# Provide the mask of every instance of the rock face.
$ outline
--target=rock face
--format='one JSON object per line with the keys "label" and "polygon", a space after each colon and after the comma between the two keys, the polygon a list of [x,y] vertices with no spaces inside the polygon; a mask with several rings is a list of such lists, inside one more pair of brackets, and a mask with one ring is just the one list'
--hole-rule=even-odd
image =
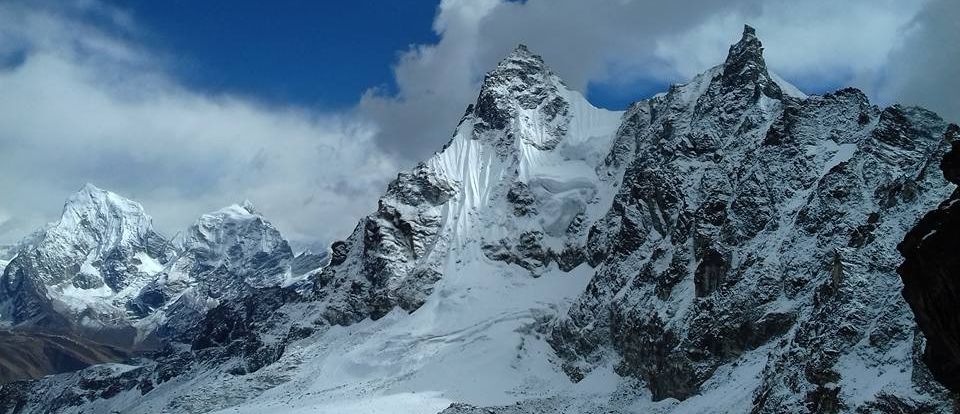
{"label": "rock face", "polygon": [[380,318],[397,305],[411,312],[422,304],[432,285],[439,276],[438,263],[429,256],[438,240],[444,205],[450,198],[453,191],[449,183],[432,173],[425,164],[421,164],[413,171],[401,174],[389,186],[386,195],[380,200],[377,212],[363,219],[346,241],[335,243],[330,264],[313,277],[316,299],[329,303],[323,314],[330,323],[347,325],[369,317]]}
{"label": "rock face", "polygon": [[[960,392],[960,278],[960,259],[955,248],[960,245],[960,194],[956,190],[938,208],[926,214],[906,236],[898,248],[905,258],[904,263],[897,269],[904,283],[903,296],[910,305],[920,328],[926,337],[923,359],[937,380],[955,392]],[[952,124],[946,136],[952,142],[952,150],[947,153],[940,165],[946,179],[954,184],[960,184],[960,143],[957,139],[960,128]]]}
{"label": "rock face", "polygon": [[348,239],[333,244],[330,265],[314,276],[314,300],[324,304],[323,318],[331,324],[348,325],[368,317],[378,319],[395,307],[411,312],[423,304],[438,280],[478,242],[486,258],[518,265],[537,275],[554,262],[569,270],[586,260],[581,251],[586,242],[586,222],[599,216],[606,201],[612,196],[612,181],[596,172],[618,125],[620,113],[593,108],[580,94],[569,90],[541,59],[521,44],[486,77],[475,105],[469,106],[451,141],[439,153],[410,171],[401,173],[389,186],[375,213],[363,219]]}
{"label": "rock face", "polygon": [[[944,393],[925,379],[925,369],[917,359],[920,338],[898,291],[896,242],[924,210],[933,206],[949,190],[931,160],[940,159],[948,147],[942,137],[948,125],[934,114],[919,108],[871,106],[862,92],[848,88],[824,96],[796,97],[785,94],[767,71],[755,32],[748,27],[723,64],[659,97],[633,105],[625,116],[630,124],[629,144],[614,148],[608,159],[628,164],[623,183],[608,214],[590,228],[589,256],[598,269],[586,291],[552,329],[551,343],[565,361],[565,369],[575,381],[606,360],[609,350],[618,355],[617,373],[643,380],[656,400],[671,398],[682,400],[706,391],[721,367],[763,360],[757,381],[751,379],[753,412],[885,410],[884,401],[910,411],[941,403]],[[865,369],[882,379],[862,380]]]}
{"label": "rock face", "polygon": [[0,300],[3,320],[10,325],[41,327],[50,330],[65,331],[78,330],[95,331],[129,328],[126,303],[176,255],[175,247],[152,228],[151,219],[139,204],[88,184],[67,200],[60,220],[30,236],[20,247],[18,252],[6,267],[0,280]]}
{"label": "rock face", "polygon": [[143,320],[139,325],[158,329],[161,337],[173,337],[190,330],[205,312],[224,302],[238,299],[259,289],[279,286],[295,276],[292,272],[295,257],[288,243],[273,226],[260,215],[249,202],[202,215],[188,230],[182,245],[182,253],[140,291],[130,306]]}
{"label": "rock face", "polygon": [[303,278],[306,273],[320,267],[324,257],[309,253],[295,256],[279,232],[248,203],[232,206],[201,216],[179,244],[168,240],[153,230],[150,218],[139,204],[89,184],[68,199],[61,219],[26,239],[18,248],[0,280],[4,321],[14,328],[62,334],[81,342],[86,338],[128,349],[157,348],[165,340],[175,339],[189,343],[207,311],[223,303],[241,299],[263,289],[276,288]]}
{"label": "rock face", "polygon": [[949,149],[942,136],[957,131],[931,112],[913,107],[875,107],[855,88],[809,98],[768,71],[754,29],[747,27],[723,64],[621,113],[594,108],[522,45],[486,76],[475,104],[468,108],[447,146],[391,183],[374,213],[363,218],[347,239],[331,244],[328,265],[300,276],[316,258],[295,258],[286,242],[248,206],[236,206],[205,216],[192,228],[180,251],[135,297],[135,314],[172,341],[150,358],[4,386],[0,392],[7,411],[209,412],[247,404],[251,412],[331,406],[331,401],[362,402],[424,400],[407,411],[512,413],[571,412],[947,412],[953,404],[920,360],[923,340],[901,295],[896,244],[917,219],[951,192],[934,163]]}

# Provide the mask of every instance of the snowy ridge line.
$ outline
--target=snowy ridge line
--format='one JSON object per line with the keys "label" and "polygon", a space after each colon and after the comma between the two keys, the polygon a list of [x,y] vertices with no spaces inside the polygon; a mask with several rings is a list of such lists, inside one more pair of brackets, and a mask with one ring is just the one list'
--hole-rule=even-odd
{"label": "snowy ridge line", "polygon": [[[922,108],[876,107],[858,90],[846,89],[821,96],[807,96],[767,70],[754,29],[746,27],[724,63],[622,113],[595,108],[578,92],[572,91],[523,45],[517,48],[486,76],[476,102],[468,108],[448,145],[392,182],[373,213],[363,218],[347,239],[332,244],[329,263],[288,284],[289,247],[260,220],[235,220],[193,238],[200,247],[180,256],[162,274],[187,283],[160,283],[168,291],[189,292],[154,316],[197,323],[167,326],[176,334],[173,348],[122,372],[91,369],[0,389],[0,401],[21,401],[25,412],[63,411],[182,412],[446,413],[641,412],[872,412],[949,411],[953,402],[918,359],[921,343],[895,277],[899,236],[951,190],[931,163],[945,152],[943,120]],[[263,277],[269,286],[214,291],[202,286],[238,286],[249,277]],[[103,386],[83,388],[92,379]]]}

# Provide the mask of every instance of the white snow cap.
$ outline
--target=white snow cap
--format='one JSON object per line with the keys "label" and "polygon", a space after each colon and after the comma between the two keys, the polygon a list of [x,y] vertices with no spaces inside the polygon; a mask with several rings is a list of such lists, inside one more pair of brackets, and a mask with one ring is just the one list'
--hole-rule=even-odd
{"label": "white snow cap", "polygon": [[68,232],[89,231],[105,234],[104,240],[108,240],[122,243],[130,241],[143,235],[152,230],[152,219],[145,211],[141,204],[86,182],[82,188],[68,198],[65,203],[61,218],[53,227]]}

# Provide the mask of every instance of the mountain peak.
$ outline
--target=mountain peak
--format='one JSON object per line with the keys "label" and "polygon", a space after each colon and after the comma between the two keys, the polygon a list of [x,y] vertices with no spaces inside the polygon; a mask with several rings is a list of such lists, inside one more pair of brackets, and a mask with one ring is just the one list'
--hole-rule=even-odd
{"label": "mountain peak", "polygon": [[492,75],[501,74],[512,78],[521,77],[542,73],[549,74],[550,70],[546,66],[541,56],[534,53],[524,44],[520,43],[503,59],[500,61],[495,69],[487,75],[487,79],[491,79]]}
{"label": "mountain peak", "polygon": [[730,47],[726,62],[728,64],[744,61],[753,61],[763,63],[762,51],[763,51],[762,43],[756,35],[755,29],[748,25],[744,25],[744,27],[741,38],[738,42]]}
{"label": "mountain peak", "polygon": [[[503,129],[509,120],[515,117],[517,108],[535,109],[559,95],[559,89],[566,89],[565,84],[546,65],[541,57],[531,52],[525,44],[518,44],[497,66],[485,76],[475,108],[475,112],[492,129]],[[552,118],[560,110],[555,108]],[[565,106],[559,102],[556,106]]]}
{"label": "mountain peak", "polygon": [[738,42],[730,47],[727,58],[724,63],[723,78],[724,84],[732,88],[738,88],[755,85],[759,91],[770,97],[778,97],[783,95],[779,87],[769,74],[763,56],[763,45],[757,36],[754,28],[748,25],[744,25],[742,36]]}
{"label": "mountain peak", "polygon": [[107,203],[113,201],[130,201],[109,191],[102,189],[91,183],[85,183],[81,188],[67,199],[67,205],[78,204],[83,204],[93,202],[102,202]]}
{"label": "mountain peak", "polygon": [[79,191],[79,192],[90,193],[101,193],[106,191],[102,189],[91,183],[88,182],[83,185]]}
{"label": "mountain peak", "polygon": [[90,183],[86,183],[75,193],[66,200],[59,225],[71,228],[76,228],[84,223],[96,223],[101,230],[106,230],[115,226],[130,225],[138,229],[145,230],[151,228],[151,219],[140,204],[112,192],[100,188]]}
{"label": "mountain peak", "polygon": [[213,220],[217,221],[228,220],[247,220],[262,216],[255,208],[252,202],[246,200],[238,204],[233,204],[215,211],[204,214],[200,217],[201,221],[206,220]]}
{"label": "mountain peak", "polygon": [[65,207],[88,207],[96,205],[106,205],[112,202],[118,202],[131,201],[126,199],[94,185],[90,183],[86,183],[65,201]]}
{"label": "mountain peak", "polygon": [[244,200],[240,205],[241,209],[242,208],[251,214],[258,214],[258,212],[255,207],[253,203],[249,200]]}
{"label": "mountain peak", "polygon": [[518,43],[514,48],[505,60],[508,60],[512,58],[519,58],[527,59],[531,58],[535,59],[540,60],[539,56],[532,53],[526,44]]}
{"label": "mountain peak", "polygon": [[[206,265],[213,267],[224,265],[236,274],[255,274],[271,268],[262,276],[273,276],[280,272],[274,265],[293,258],[293,254],[287,242],[276,228],[253,208],[252,203],[247,201],[242,204],[234,204],[216,211],[202,215],[188,230],[184,244],[184,249],[192,254],[184,260],[199,260]],[[263,280],[263,286],[270,284]],[[269,257],[277,260],[264,260]]]}

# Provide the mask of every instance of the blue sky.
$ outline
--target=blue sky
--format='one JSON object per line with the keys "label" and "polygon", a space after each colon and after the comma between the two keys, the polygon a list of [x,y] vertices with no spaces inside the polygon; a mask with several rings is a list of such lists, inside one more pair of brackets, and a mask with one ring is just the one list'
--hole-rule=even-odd
{"label": "blue sky", "polygon": [[[442,38],[433,28],[440,2],[423,0],[378,1],[364,0],[346,2],[282,0],[268,2],[219,0],[198,2],[193,1],[107,0],[103,3],[124,11],[138,25],[135,33],[113,32],[167,57],[167,72],[185,86],[204,93],[238,95],[269,104],[302,106],[316,110],[333,110],[351,108],[357,105],[366,91],[375,88],[385,95],[397,94],[397,85],[393,69],[401,55],[415,45],[437,44]],[[622,110],[631,103],[666,89],[670,83],[684,81],[683,73],[649,73],[642,76],[627,76],[622,79],[592,78],[581,89],[596,106]],[[828,79],[818,74],[790,74],[793,82],[808,92],[821,93],[841,87],[857,74],[849,71],[842,76]],[[109,31],[113,22],[97,18],[97,14],[88,14],[87,20]],[[514,42],[527,42],[522,32],[517,32]]]}
{"label": "blue sky", "polygon": [[594,105],[618,110],[721,63],[746,22],[757,29],[769,68],[808,92],[819,93],[843,86],[860,87],[878,106],[898,102],[923,105],[949,118],[960,119],[960,102],[953,91],[958,90],[960,2],[949,0],[766,0],[682,0],[666,2],[647,0],[407,0],[357,1],[0,0],[0,194],[0,243],[8,243],[57,218],[64,199],[87,181],[143,203],[161,230],[173,234],[204,213],[248,198],[292,240],[326,242],[347,235],[358,218],[374,209],[386,183],[445,144],[464,110],[476,97],[483,75],[519,43],[527,44],[572,88],[583,92]]}
{"label": "blue sky", "polygon": [[356,105],[365,89],[375,86],[394,88],[391,68],[400,53],[411,45],[437,42],[438,38],[430,27],[436,13],[437,2],[408,0],[394,1],[359,0],[346,2],[293,0],[255,1],[186,1],[116,0],[110,2],[130,12],[144,36],[139,40],[148,47],[168,53],[173,60],[172,72],[184,84],[202,91],[248,95],[273,103],[293,104],[325,108],[340,108]]}
{"label": "blue sky", "polygon": [[[191,1],[109,0],[108,3],[129,14],[137,23],[138,30],[131,40],[168,56],[170,73],[186,86],[209,93],[242,95],[271,104],[295,105],[328,110],[356,106],[367,89],[378,88],[388,94],[396,93],[397,87],[392,68],[401,54],[413,45],[436,43],[441,39],[432,27],[439,1],[417,0],[382,1],[360,0],[347,2],[284,0],[266,2],[250,1]],[[595,81],[588,84],[586,92],[593,103],[599,106],[618,109],[665,89],[670,82],[662,78],[632,79],[628,84]],[[89,15],[89,20],[109,30],[111,22],[96,19],[96,15]]]}

